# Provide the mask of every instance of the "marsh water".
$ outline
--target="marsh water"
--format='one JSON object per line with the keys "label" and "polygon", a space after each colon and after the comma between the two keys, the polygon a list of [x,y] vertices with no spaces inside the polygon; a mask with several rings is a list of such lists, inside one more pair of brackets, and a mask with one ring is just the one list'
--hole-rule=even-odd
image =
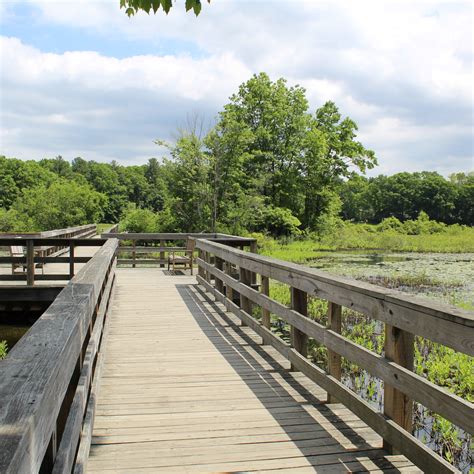
{"label": "marsh water", "polygon": [[[474,308],[474,254],[407,253],[367,251],[339,251],[337,252],[321,252],[320,256],[308,262],[309,266],[332,273],[357,279],[415,295],[470,309]],[[415,403],[414,420],[414,435],[440,454],[453,457],[449,459],[464,473],[470,473],[474,468],[471,436],[442,419],[434,417],[425,407]],[[350,365],[343,373],[343,380],[352,389],[379,410],[383,409],[383,382],[364,371]],[[346,324],[350,331],[359,331],[362,340],[370,339],[377,351],[382,352],[383,324],[355,314],[349,314]],[[424,351],[429,358],[430,345],[421,340],[417,340],[418,350]],[[474,371],[473,359],[466,356],[468,369]],[[371,327],[364,334],[364,326]],[[474,387],[470,387],[471,396],[474,391]],[[460,383],[454,379],[455,384]]]}
{"label": "marsh water", "polygon": [[352,251],[339,251],[337,252],[321,252],[320,256],[307,263],[311,266],[328,272],[355,278],[413,294],[438,300],[450,304],[466,306],[474,306],[474,253],[457,254],[449,253],[411,253]]}

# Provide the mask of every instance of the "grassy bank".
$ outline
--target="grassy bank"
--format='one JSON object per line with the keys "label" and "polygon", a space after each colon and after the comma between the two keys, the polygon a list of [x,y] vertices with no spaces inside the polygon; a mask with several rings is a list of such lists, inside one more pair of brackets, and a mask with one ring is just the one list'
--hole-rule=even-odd
{"label": "grassy bank", "polygon": [[333,231],[321,237],[311,236],[305,238],[277,240],[256,233],[262,254],[297,263],[304,263],[317,257],[324,251],[347,250],[370,250],[410,252],[463,253],[474,252],[474,228],[456,225],[450,226],[444,226],[437,232],[432,233],[426,232],[415,234],[409,234],[393,228],[384,228],[379,225],[344,223],[339,226],[335,227]]}

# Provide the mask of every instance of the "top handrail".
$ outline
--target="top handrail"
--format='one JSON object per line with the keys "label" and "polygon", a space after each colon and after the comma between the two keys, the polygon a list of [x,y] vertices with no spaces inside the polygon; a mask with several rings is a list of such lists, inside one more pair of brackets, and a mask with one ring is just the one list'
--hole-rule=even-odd
{"label": "top handrail", "polygon": [[215,242],[199,238],[196,247],[212,253],[218,257],[251,271],[290,285],[308,293],[309,295],[325,299],[368,315],[414,334],[419,335],[448,346],[474,357],[474,339],[470,330],[474,328],[474,313],[454,306],[409,295],[405,293],[344,277],[334,275],[318,270],[278,259],[240,250]]}

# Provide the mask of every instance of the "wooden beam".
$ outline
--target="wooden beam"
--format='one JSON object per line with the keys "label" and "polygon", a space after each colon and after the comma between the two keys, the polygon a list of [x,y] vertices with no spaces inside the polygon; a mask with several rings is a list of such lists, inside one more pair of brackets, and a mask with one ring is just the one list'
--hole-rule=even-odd
{"label": "wooden beam", "polygon": [[[268,311],[268,309],[262,307],[262,324],[265,328],[270,329],[271,327],[271,318],[270,311]],[[261,277],[261,293],[266,296],[269,297],[270,288],[269,279],[268,277],[262,276]]]}
{"label": "wooden beam", "polygon": [[[385,344],[384,349],[386,358],[411,371],[413,370],[414,362],[414,336],[398,328],[385,324]],[[384,414],[390,418],[404,429],[411,433],[413,416],[413,400],[409,398],[406,394],[398,390],[388,383],[384,383]],[[384,440],[384,448],[389,452],[394,453],[392,445]]]}
{"label": "wooden beam", "polygon": [[[307,346],[308,336],[297,328],[291,324],[290,328],[291,332],[291,344],[294,349],[304,357],[307,357]],[[307,316],[307,293],[300,290],[292,287],[291,290],[291,305],[292,309],[302,315]]]}
{"label": "wooden beam", "polygon": [[[328,327],[333,331],[339,334],[341,333],[342,325],[342,308],[341,306],[331,302],[328,302]],[[336,379],[341,381],[341,356],[336,352],[328,348],[328,373]],[[328,393],[328,403],[339,403],[332,395]]]}

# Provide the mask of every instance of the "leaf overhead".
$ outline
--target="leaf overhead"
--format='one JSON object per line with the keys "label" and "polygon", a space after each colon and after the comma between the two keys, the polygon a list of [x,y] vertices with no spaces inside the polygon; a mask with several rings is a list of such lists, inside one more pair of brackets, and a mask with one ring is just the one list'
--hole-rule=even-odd
{"label": "leaf overhead", "polygon": [[[130,17],[144,10],[148,15],[152,9],[155,14],[161,7],[166,14],[168,14],[173,6],[173,0],[120,0],[120,8],[124,8],[126,14]],[[202,4],[201,0],[185,0],[185,8],[186,12],[192,10],[197,17],[202,10]],[[209,4],[211,0],[207,0]]]}

